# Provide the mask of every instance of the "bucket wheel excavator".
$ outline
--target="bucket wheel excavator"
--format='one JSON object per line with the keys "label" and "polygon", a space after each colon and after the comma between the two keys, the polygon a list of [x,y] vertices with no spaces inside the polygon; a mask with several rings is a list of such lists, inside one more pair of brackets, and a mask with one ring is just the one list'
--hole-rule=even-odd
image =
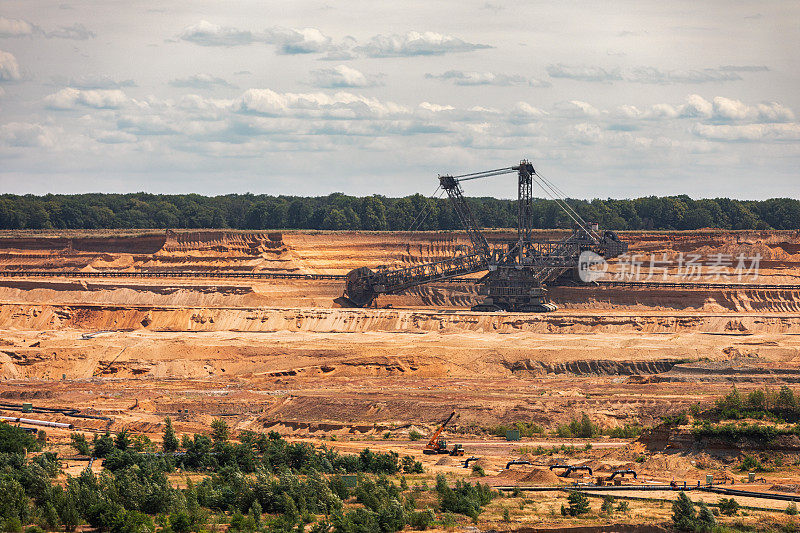
{"label": "bucket wheel excavator", "polygon": [[[366,267],[356,268],[347,274],[344,296],[355,307],[370,307],[380,294],[394,294],[419,285],[485,271],[485,275],[475,280],[481,287],[479,292],[487,297],[482,302],[472,307],[473,311],[546,312],[557,309],[546,297],[546,285],[577,269],[582,252],[590,251],[606,260],[627,253],[628,245],[620,240],[614,231],[600,231],[598,224],[587,224],[567,202],[558,188],[536,172],[531,162],[523,159],[518,165],[481,172],[459,175],[440,175],[438,179],[471,242],[471,249],[460,255],[439,261],[419,264],[409,268],[372,270]],[[490,243],[477,226],[461,186],[464,181],[514,173],[518,175],[517,225],[517,239]],[[572,220],[575,227],[569,236],[559,241],[533,240],[532,188],[534,183],[540,186]]]}

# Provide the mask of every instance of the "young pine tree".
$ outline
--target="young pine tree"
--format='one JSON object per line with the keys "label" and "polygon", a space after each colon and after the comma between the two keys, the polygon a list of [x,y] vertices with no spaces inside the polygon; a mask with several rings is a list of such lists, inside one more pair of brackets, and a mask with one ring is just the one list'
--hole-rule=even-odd
{"label": "young pine tree", "polygon": [[164,452],[174,452],[178,449],[179,443],[178,439],[174,430],[170,417],[165,418],[165,427],[163,437],[163,443],[162,445]]}

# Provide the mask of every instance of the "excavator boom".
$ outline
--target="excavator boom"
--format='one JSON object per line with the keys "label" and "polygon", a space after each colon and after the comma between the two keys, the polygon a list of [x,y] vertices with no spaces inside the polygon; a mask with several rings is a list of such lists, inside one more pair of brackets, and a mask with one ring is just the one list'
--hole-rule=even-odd
{"label": "excavator boom", "polygon": [[446,450],[446,445],[440,447],[440,436],[444,429],[451,420],[455,415],[455,411],[453,411],[448,417],[434,432],[425,447],[424,453],[439,453],[439,450],[442,449]]}
{"label": "excavator boom", "polygon": [[[563,197],[554,197],[558,188],[536,172],[530,161],[522,160],[519,165],[463,175],[439,175],[439,181],[472,245],[472,252],[447,259],[395,270],[381,269],[374,271],[366,267],[357,268],[347,274],[344,297],[357,307],[369,307],[380,294],[392,294],[427,283],[484,271],[489,272],[475,282],[481,285],[487,298],[473,307],[473,311],[494,311],[547,312],[557,308],[546,299],[545,286],[568,274],[572,270],[577,270],[581,254],[589,250],[599,257],[609,259],[627,252],[627,244],[621,241],[613,231],[601,232],[596,224],[587,224]],[[490,244],[478,227],[460,185],[464,181],[506,174],[518,173],[518,224],[516,241]],[[571,235],[560,241],[533,240],[532,184],[537,183],[558,205],[575,224],[575,229]]]}

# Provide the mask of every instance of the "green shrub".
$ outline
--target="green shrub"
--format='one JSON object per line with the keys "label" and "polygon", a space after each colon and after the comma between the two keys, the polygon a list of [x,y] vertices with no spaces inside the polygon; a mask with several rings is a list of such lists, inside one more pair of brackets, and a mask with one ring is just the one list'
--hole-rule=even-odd
{"label": "green shrub", "polygon": [[620,502],[616,508],[617,511],[627,514],[630,510],[630,506],[628,501],[624,500]]}
{"label": "green shrub", "polygon": [[727,516],[732,516],[737,514],[740,508],[740,506],[737,501],[733,498],[720,498],[717,505],[721,513]]}
{"label": "green shrub", "polygon": [[489,432],[494,435],[500,437],[506,437],[507,431],[515,430],[519,431],[520,436],[524,438],[529,438],[537,435],[541,435],[545,433],[544,427],[534,422],[529,422],[519,421],[510,426],[508,425],[499,425],[489,429]]}
{"label": "green shrub", "polygon": [[791,502],[787,507],[785,511],[787,515],[794,516],[798,514],[798,508],[795,502]]}
{"label": "green shrub", "polygon": [[741,471],[764,472],[768,471],[757,458],[746,454],[742,460],[739,469]]}
{"label": "green shrub", "polygon": [[223,420],[218,418],[214,418],[211,423],[211,437],[214,442],[226,442],[229,438],[229,429],[228,424]]}
{"label": "green shrub", "polygon": [[695,521],[695,531],[703,533],[711,532],[716,524],[716,520],[713,513],[705,503],[701,501]]}
{"label": "green shrub", "polygon": [[480,477],[485,477],[485,472],[483,468],[483,467],[478,464],[473,464],[472,467],[472,473]]}
{"label": "green shrub", "polygon": [[688,417],[684,411],[680,413],[664,417],[662,417],[662,423],[669,426],[678,426],[685,425],[689,423]]}
{"label": "green shrub", "polygon": [[637,424],[633,425],[625,424],[624,426],[612,428],[609,432],[609,436],[613,438],[631,438],[638,437],[641,433],[642,429],[640,425]]}
{"label": "green shrub", "polygon": [[601,428],[593,423],[586,413],[583,413],[579,419],[577,418],[573,419],[568,423],[557,426],[556,432],[557,436],[564,438],[571,438],[575,437],[582,438],[589,438],[601,434]]}
{"label": "green shrub", "polygon": [[23,454],[27,451],[39,451],[42,447],[36,439],[21,428],[5,423],[0,423],[0,453],[6,453]]}
{"label": "green shrub", "polygon": [[483,510],[482,507],[490,502],[495,495],[488,485],[483,485],[479,482],[474,485],[460,480],[452,487],[448,485],[444,476],[440,473],[437,477],[437,484],[436,489],[439,496],[441,510],[466,515],[475,520]]}
{"label": "green shrub", "polygon": [[681,491],[672,505],[672,521],[676,529],[680,531],[694,531],[696,519],[695,511],[693,503],[686,494],[685,492]]}
{"label": "green shrub", "polygon": [[114,446],[118,449],[122,451],[127,450],[130,446],[130,441],[129,434],[127,429],[123,429],[119,432],[118,432],[114,439]]}
{"label": "green shrub", "polygon": [[615,500],[613,496],[607,496],[603,498],[603,503],[601,504],[600,513],[602,516],[609,517],[613,516]]}
{"label": "green shrub", "polygon": [[334,519],[334,533],[375,533],[381,531],[378,520],[378,514],[368,509],[358,508],[348,512],[344,515]]}
{"label": "green shrub", "polygon": [[91,455],[91,449],[87,440],[84,434],[75,432],[70,435],[71,441],[71,446],[75,449],[78,454],[85,455]]}
{"label": "green shrub", "polygon": [[412,529],[419,530],[426,530],[430,528],[435,519],[435,515],[432,509],[421,510],[423,511],[410,512],[408,522]]}
{"label": "green shrub", "polygon": [[423,473],[424,469],[422,463],[419,461],[415,460],[413,456],[404,456],[401,461],[401,465],[403,473],[415,474],[416,473]]}
{"label": "green shrub", "polygon": [[14,517],[0,521],[0,529],[5,533],[21,533],[23,528],[21,522],[19,518]]}
{"label": "green shrub", "polygon": [[415,430],[411,430],[409,433],[409,439],[412,441],[416,441],[420,439],[423,435],[419,432]]}
{"label": "green shrub", "polygon": [[107,432],[101,436],[95,434],[93,441],[93,447],[92,454],[94,457],[103,458],[107,456],[115,449],[114,442],[109,433]]}
{"label": "green shrub", "polygon": [[574,490],[567,498],[569,506],[568,507],[562,506],[561,511],[561,515],[575,517],[587,513],[591,510],[588,499],[585,494]]}

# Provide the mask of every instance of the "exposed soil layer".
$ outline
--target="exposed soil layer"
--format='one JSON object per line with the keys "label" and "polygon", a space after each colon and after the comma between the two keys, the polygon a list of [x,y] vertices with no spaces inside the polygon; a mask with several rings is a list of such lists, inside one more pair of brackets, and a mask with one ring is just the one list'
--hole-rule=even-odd
{"label": "exposed soil layer", "polygon": [[[467,308],[479,299],[474,284],[432,284],[378,300],[383,309],[345,309],[333,302],[343,292],[340,282],[289,280],[216,282],[209,279],[119,279],[13,278],[0,281],[0,398],[56,407],[75,406],[111,417],[113,428],[158,433],[163,416],[173,416],[181,431],[199,430],[215,416],[226,416],[237,429],[277,430],[292,435],[374,435],[384,431],[426,430],[455,409],[460,414],[452,429],[483,428],[525,420],[550,427],[586,413],[605,426],[650,422],[699,402],[707,403],[736,383],[744,390],[766,383],[793,383],[800,374],[800,294],[793,290],[667,290],[560,286],[549,290],[560,311],[547,314],[475,313]],[[466,249],[466,236],[456,233],[399,234],[364,233],[202,231],[160,234],[19,236],[0,239],[0,270],[220,270],[342,274],[357,266],[400,266],[451,256]],[[763,283],[800,284],[800,238],[796,232],[708,232],[624,234],[634,252],[666,254],[761,254]],[[83,420],[82,426],[102,430],[106,421]],[[491,240],[508,237],[504,232],[489,232]],[[540,232],[547,239],[564,235],[558,232]]]}
{"label": "exposed soil layer", "polygon": [[[0,232],[0,269],[111,269],[123,267],[140,270],[212,270],[269,271],[311,273],[345,273],[358,266],[376,267],[381,265],[397,267],[450,257],[467,249],[470,244],[464,233],[457,232],[379,233],[357,232],[249,232],[201,230],[115,236],[77,235],[73,232],[44,235],[27,232]],[[721,261],[735,267],[738,256],[760,257],[760,275],[763,283],[796,283],[800,277],[800,231],[712,231],[690,232],[621,232],[622,239],[630,243],[631,254],[641,254],[645,270],[651,254],[658,260],[677,261],[680,255],[697,254],[696,260],[707,265],[720,261],[714,258],[722,254]],[[485,232],[490,241],[514,239],[514,232],[496,230]],[[536,231],[536,238],[553,240],[562,238],[568,233],[556,230]],[[718,269],[715,275],[725,278],[726,274]],[[677,273],[667,272],[669,278]]]}

